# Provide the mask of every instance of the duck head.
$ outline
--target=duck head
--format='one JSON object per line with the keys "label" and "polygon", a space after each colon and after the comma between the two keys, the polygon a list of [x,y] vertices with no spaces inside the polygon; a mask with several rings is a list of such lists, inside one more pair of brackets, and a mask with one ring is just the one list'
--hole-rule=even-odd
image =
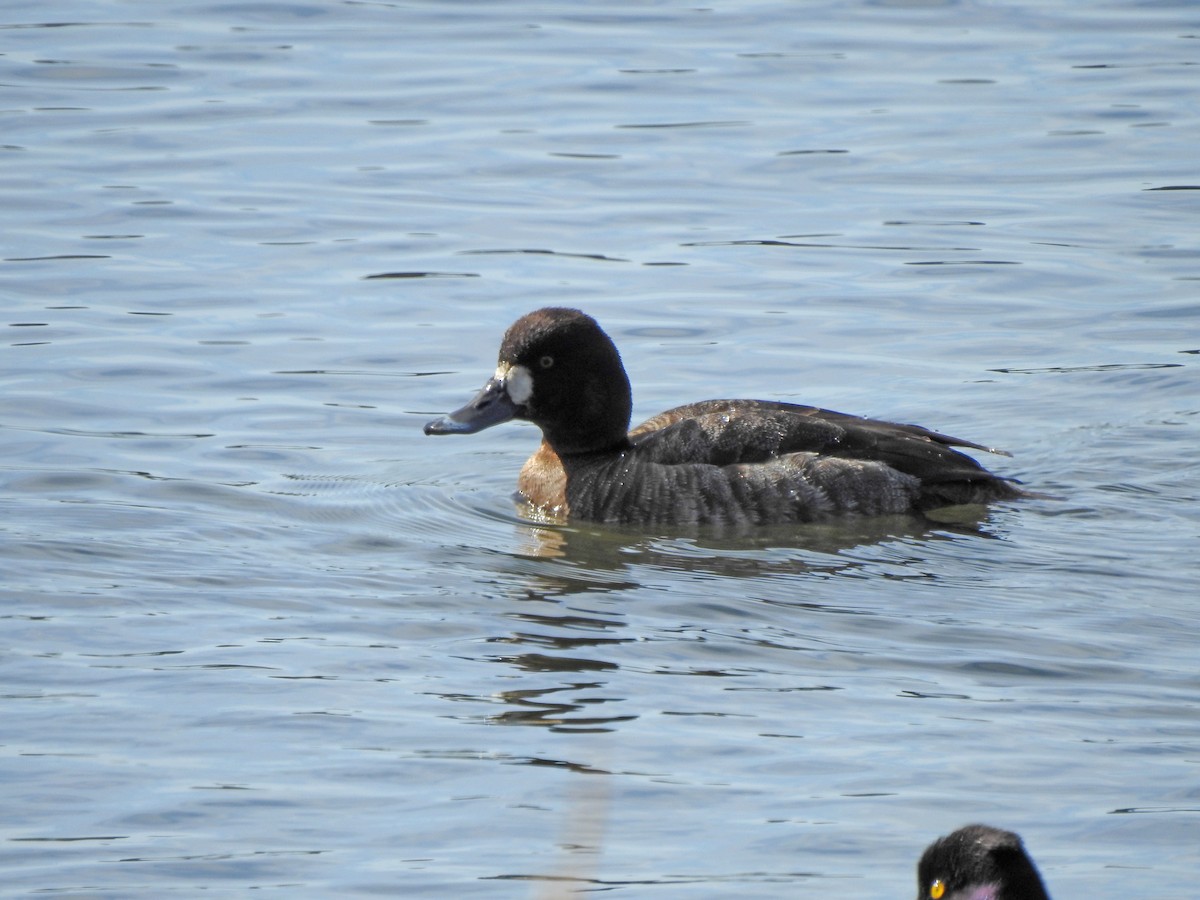
{"label": "duck head", "polygon": [[546,442],[558,455],[610,451],[626,445],[632,405],[630,384],[615,345],[592,318],[577,310],[562,308],[544,308],[521,317],[508,329],[501,343],[496,371],[469,403],[449,415],[425,424],[426,435],[471,434],[512,419],[528,420],[539,426]]}
{"label": "duck head", "polygon": [[1025,850],[1020,837],[1014,833],[984,825],[969,825],[939,839],[926,849],[918,865],[918,900],[1050,900],[1037,869]]}

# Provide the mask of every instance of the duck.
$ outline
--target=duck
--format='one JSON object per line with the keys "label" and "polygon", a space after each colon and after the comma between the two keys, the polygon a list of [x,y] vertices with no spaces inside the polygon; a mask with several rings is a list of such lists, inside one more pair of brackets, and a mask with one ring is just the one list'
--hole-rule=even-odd
{"label": "duck", "polygon": [[942,507],[1010,500],[1027,496],[1014,480],[994,474],[956,447],[1009,455],[999,450],[917,426],[875,420],[811,406],[766,400],[716,399],[687,404],[662,412],[630,430],[632,399],[630,381],[615,344],[592,317],[577,309],[547,306],[520,317],[502,336],[495,372],[466,406],[424,425],[425,435],[471,434],[511,420],[530,421],[541,429],[542,443],[521,468],[517,496],[542,518],[640,526],[746,526],[820,522],[842,516],[921,515]]}
{"label": "duck", "polygon": [[926,848],[918,865],[918,900],[1050,900],[1038,870],[1026,851],[1019,834],[982,824],[973,824],[961,828],[936,840]]}

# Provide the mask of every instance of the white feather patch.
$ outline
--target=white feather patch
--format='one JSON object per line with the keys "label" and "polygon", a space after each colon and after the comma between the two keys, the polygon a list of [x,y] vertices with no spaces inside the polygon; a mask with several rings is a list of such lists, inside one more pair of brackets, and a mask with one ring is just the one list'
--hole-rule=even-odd
{"label": "white feather patch", "polygon": [[510,399],[517,405],[526,405],[533,394],[533,378],[530,372],[525,366],[516,365],[508,368],[502,376],[498,369],[497,375],[503,379]]}

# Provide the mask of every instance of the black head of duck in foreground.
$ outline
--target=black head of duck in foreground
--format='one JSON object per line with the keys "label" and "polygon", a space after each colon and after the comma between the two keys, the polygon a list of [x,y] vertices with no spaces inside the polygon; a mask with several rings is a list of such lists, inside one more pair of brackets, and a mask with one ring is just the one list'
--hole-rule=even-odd
{"label": "black head of duck in foreground", "polygon": [[984,825],[969,825],[936,840],[925,850],[918,865],[918,900],[1050,900],[1037,869],[1025,850],[1020,837],[1014,833]]}
{"label": "black head of duck in foreground", "polygon": [[847,514],[866,515],[921,513],[941,507],[1014,499],[1027,495],[1010,480],[994,475],[954,446],[992,452],[991,448],[912,425],[893,424],[803,405],[759,400],[709,400],[669,409],[628,431],[632,405],[630,384],[615,344],[591,317],[573,308],[543,308],[519,318],[503,335],[496,372],[466,406],[423,427],[427,435],[470,434],[512,419],[528,420],[542,429],[543,441],[521,470],[517,487],[525,500],[545,515],[631,525],[747,525],[810,522]]}

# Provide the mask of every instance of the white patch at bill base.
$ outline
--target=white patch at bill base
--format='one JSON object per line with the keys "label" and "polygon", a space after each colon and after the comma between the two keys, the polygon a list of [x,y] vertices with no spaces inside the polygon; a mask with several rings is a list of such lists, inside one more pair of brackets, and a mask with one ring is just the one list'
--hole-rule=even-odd
{"label": "white patch at bill base", "polygon": [[510,399],[517,405],[526,405],[533,395],[533,378],[530,372],[525,366],[515,365],[506,368],[502,366],[498,368],[496,374],[504,383]]}

